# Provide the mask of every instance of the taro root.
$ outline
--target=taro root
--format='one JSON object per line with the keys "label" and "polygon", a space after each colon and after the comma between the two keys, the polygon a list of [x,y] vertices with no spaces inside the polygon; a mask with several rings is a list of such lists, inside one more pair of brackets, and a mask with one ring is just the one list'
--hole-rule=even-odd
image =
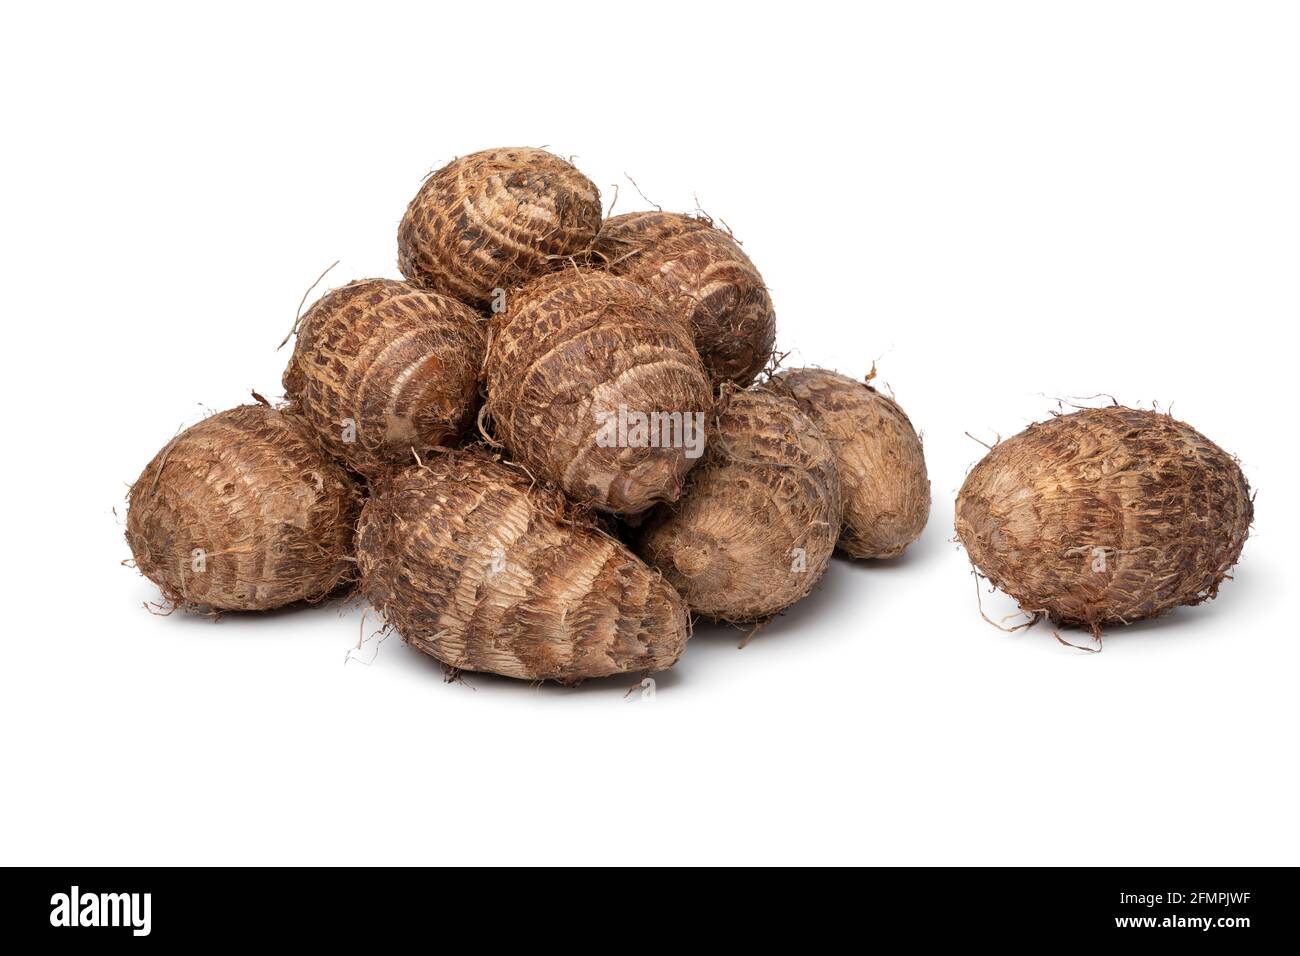
{"label": "taro root", "polygon": [[828,567],[842,521],[841,493],[832,447],[794,402],[757,386],[743,392],[725,385],[704,462],[690,474],[682,500],[660,506],[632,534],[639,554],[680,592],[692,610],[717,620],[736,623],[764,621],[804,597]]}
{"label": "taro root", "polygon": [[1045,615],[1057,625],[1084,627],[1097,636],[1103,627],[1134,622],[1182,605],[1194,605],[1212,598],[1240,555],[1254,513],[1248,485],[1236,460],[1191,427],[1165,414],[1117,406],[1079,411],[1039,423],[995,446],[968,475],[956,503],[956,530],[975,567],[995,586],[1013,597],[1027,614]]}
{"label": "taro root", "polygon": [[302,317],[293,354],[282,381],[294,410],[311,425],[325,447],[354,471],[370,477],[393,464],[407,464],[434,447],[451,443],[473,423],[478,403],[478,377],[486,343],[486,318],[458,301],[393,280],[372,279],[353,282],[324,296]]}
{"label": "taro root", "polygon": [[600,226],[602,212],[598,188],[571,164],[544,150],[523,147],[486,150],[459,158],[428,177],[406,211],[398,232],[399,268],[408,280],[481,307],[491,304],[496,289],[505,290],[551,270],[556,260],[588,252]]}
{"label": "taro root", "polygon": [[692,328],[699,353],[714,383],[730,382],[743,388],[751,383],[772,357],[776,320],[771,299],[760,274],[732,236],[717,229],[706,219],[664,212],[637,212],[614,217],[604,223],[594,248],[594,260],[615,274],[648,284],[668,300],[676,313]]}
{"label": "taro root", "polygon": [[908,417],[895,402],[867,384],[829,370],[814,368],[784,370],[771,378],[766,386],[794,400],[820,430],[835,452],[844,503],[844,524],[838,543],[839,550],[855,558],[887,558],[897,556],[924,531],[931,506],[930,488],[921,442]]}
{"label": "taro root", "polygon": [[482,671],[530,681],[554,680],[567,684],[623,673],[648,673],[673,666],[689,637],[688,613],[678,595],[630,551],[565,502],[562,495],[537,484],[520,470],[494,461],[479,449],[444,452],[378,480],[358,525],[358,557],[363,593],[406,642],[457,671]]}
{"label": "taro root", "polygon": [[713,401],[712,390],[688,331],[646,286],[590,269],[567,269],[539,279],[510,294],[506,311],[493,316],[485,369],[487,403],[495,434],[514,458],[534,474],[556,484],[577,501],[611,513],[635,514],[679,495],[683,478],[703,453],[707,417]]}
{"label": "taro root", "polygon": [[353,529],[360,506],[360,491],[343,468],[323,454],[305,426],[277,409],[253,404],[220,412],[182,432],[159,452],[130,489],[126,536],[137,568],[160,588],[165,599],[177,607],[223,611],[269,610],[300,601],[318,601],[354,578]]}

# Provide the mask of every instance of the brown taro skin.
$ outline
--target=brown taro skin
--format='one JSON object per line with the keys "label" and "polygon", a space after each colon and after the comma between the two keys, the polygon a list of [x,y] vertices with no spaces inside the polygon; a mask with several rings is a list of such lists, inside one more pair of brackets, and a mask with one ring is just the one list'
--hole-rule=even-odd
{"label": "brown taro skin", "polygon": [[408,206],[398,231],[399,268],[409,281],[484,308],[490,304],[496,289],[507,289],[552,270],[556,260],[588,253],[600,226],[602,210],[598,188],[570,163],[544,150],[523,147],[484,150],[459,158],[429,176]]}
{"label": "brown taro skin", "polygon": [[743,392],[724,385],[717,419],[703,464],[692,472],[682,500],[658,507],[634,533],[635,550],[679,591],[693,611],[719,621],[738,623],[763,622],[806,596],[829,565],[842,520],[841,492],[833,448],[793,401],[757,386]]}
{"label": "brown taro skin", "polygon": [[910,420],[897,403],[867,384],[829,370],[814,368],[784,369],[769,380],[768,387],[795,400],[835,450],[843,495],[844,524],[837,547],[844,553],[858,559],[880,559],[898,556],[922,534],[930,513],[931,495],[922,443]]}
{"label": "brown taro skin", "polygon": [[678,496],[688,470],[699,461],[701,449],[688,447],[685,442],[611,441],[602,423],[621,414],[680,414],[706,431],[714,394],[689,333],[652,292],[640,284],[591,269],[569,268],[534,281],[509,295],[505,311],[492,316],[485,372],[488,409],[495,435],[515,459],[539,477],[560,486],[572,499],[600,510],[631,515]]}
{"label": "brown taro skin", "polygon": [[160,588],[166,600],[182,608],[221,611],[263,611],[302,601],[319,601],[356,576],[352,553],[353,530],[362,500],[359,490],[345,470],[322,453],[305,426],[279,410],[251,404],[220,412],[185,430],[157,454],[130,489],[126,536],[137,568]]}
{"label": "brown taro skin", "polygon": [[1097,635],[1101,628],[1153,617],[1170,609],[1211,599],[1240,555],[1253,516],[1252,495],[1237,461],[1193,428],[1162,413],[1118,406],[1083,410],[1036,424],[995,446],[968,475],[956,503],[956,531],[975,566],[995,586],[1013,597],[1026,612],[1046,614],[1055,624],[1087,628]]}
{"label": "brown taro skin", "polygon": [[358,556],[363,593],[407,643],[457,671],[486,672],[529,681],[553,680],[566,684],[623,673],[649,673],[673,666],[690,636],[687,611],[678,595],[626,547],[598,529],[593,522],[518,469],[493,460],[479,449],[445,452],[379,480],[358,524]]}
{"label": "brown taro skin", "polygon": [[371,478],[389,466],[408,463],[434,447],[450,443],[473,424],[478,405],[478,376],[486,345],[486,318],[459,301],[394,280],[372,279],[353,282],[322,297],[302,318],[293,354],[282,380],[293,410],[311,425],[324,447],[354,471]]}
{"label": "brown taro skin", "polygon": [[613,217],[605,222],[595,244],[593,259],[615,274],[648,284],[669,301],[675,311],[692,328],[699,354],[715,384],[729,382],[742,388],[750,385],[772,357],[775,334],[775,312],[769,293],[757,269],[731,236],[713,226],[707,219],[665,212],[636,212]]}

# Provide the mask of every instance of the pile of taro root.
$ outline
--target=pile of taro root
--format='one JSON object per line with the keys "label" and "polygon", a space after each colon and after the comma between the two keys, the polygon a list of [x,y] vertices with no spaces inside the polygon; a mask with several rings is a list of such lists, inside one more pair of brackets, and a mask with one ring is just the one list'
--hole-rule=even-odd
{"label": "pile of taro root", "polygon": [[[263,611],[351,593],[356,588],[406,643],[461,671],[570,683],[618,674],[648,674],[673,666],[685,651],[695,617],[740,625],[747,635],[810,593],[838,551],[852,561],[894,558],[922,533],[930,511],[930,488],[919,436],[897,403],[863,379],[819,368],[779,368],[774,306],[761,276],[732,234],[698,213],[636,212],[604,218],[598,188],[569,162],[538,148],[502,148],[465,155],[429,176],[410,203],[397,231],[401,278],[359,279],[325,293],[298,319],[280,406],[262,400],[215,414],[179,433],[159,451],[130,489],[127,534],[136,567],[161,589],[166,607],[206,613]],[[1235,461],[1189,427],[1165,415],[1117,406],[1062,415],[997,445],[971,473],[957,503],[957,531],[978,570],[1031,614],[1094,631],[1211,597],[1240,552],[1251,518],[1250,493]]]}

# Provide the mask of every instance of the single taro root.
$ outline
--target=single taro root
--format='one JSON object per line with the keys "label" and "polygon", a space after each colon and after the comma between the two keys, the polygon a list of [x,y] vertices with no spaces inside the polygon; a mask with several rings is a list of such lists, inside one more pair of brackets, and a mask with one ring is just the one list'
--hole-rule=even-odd
{"label": "single taro root", "polygon": [[678,595],[631,552],[566,503],[558,492],[544,490],[518,469],[496,462],[478,449],[442,453],[379,480],[358,524],[358,558],[364,595],[409,644],[456,670],[487,672],[531,681],[554,680],[567,684],[623,673],[649,673],[673,666],[690,636],[687,611]]}
{"label": "single taro root", "polygon": [[1033,426],[994,447],[968,475],[956,503],[956,530],[975,567],[995,586],[1013,597],[1027,614],[1045,615],[1056,624],[1088,628],[1096,637],[1103,627],[1149,618],[1175,607],[1210,600],[1239,557],[1254,513],[1249,488],[1237,461],[1191,427],[1165,414],[1117,406],[1073,412]]}
{"label": "single taro root", "polygon": [[593,259],[614,274],[646,283],[660,293],[692,328],[697,348],[714,384],[730,382],[743,388],[751,383],[771,359],[775,335],[775,311],[761,275],[733,238],[704,219],[666,212],[637,212],[614,217],[605,222],[595,244]]}
{"label": "single taro root", "polygon": [[356,472],[371,477],[393,464],[407,464],[434,447],[451,443],[473,423],[478,405],[478,378],[486,343],[486,318],[456,300],[394,280],[374,279],[353,282],[322,297],[301,319],[294,351],[282,380],[293,409],[309,423],[328,450]]}
{"label": "single taro root", "polygon": [[598,188],[571,164],[544,150],[521,147],[486,150],[459,158],[428,177],[406,211],[398,232],[399,267],[408,280],[481,307],[489,305],[497,288],[505,290],[551,270],[555,260],[587,253],[600,226],[602,210]]}
{"label": "single taro root", "polygon": [[896,403],[865,383],[818,367],[784,370],[767,381],[767,387],[794,400],[815,424],[834,450],[843,494],[844,524],[837,547],[851,557],[869,559],[895,557],[920,536],[927,522],[931,505],[930,488],[921,442],[908,417]]}
{"label": "single taro root", "polygon": [[319,601],[356,576],[352,552],[353,528],[361,504],[360,492],[344,469],[324,455],[305,426],[275,408],[255,404],[222,411],[185,430],[157,454],[130,489],[126,536],[137,568],[160,588],[166,601],[183,608],[222,611],[268,610],[300,601]]}
{"label": "single taro root", "polygon": [[645,286],[591,269],[567,269],[539,279],[510,294],[505,312],[493,316],[486,363],[487,407],[496,436],[516,459],[534,474],[556,484],[577,501],[611,513],[635,514],[679,495],[685,475],[703,453],[707,417],[713,402],[712,389],[687,330]]}
{"label": "single taro root", "polygon": [[651,566],[660,569],[693,611],[727,623],[762,622],[805,596],[828,567],[842,520],[840,485],[832,447],[794,402],[758,387],[743,392],[725,385],[705,461],[691,473],[681,501],[658,507],[641,527],[631,531],[637,550]]}

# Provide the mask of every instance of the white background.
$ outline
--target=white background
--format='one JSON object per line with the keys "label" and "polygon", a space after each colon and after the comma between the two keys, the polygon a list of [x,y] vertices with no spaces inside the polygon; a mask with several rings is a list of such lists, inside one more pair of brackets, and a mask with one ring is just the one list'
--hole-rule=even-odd
{"label": "white background", "polygon": [[[167,5],[13,7],[0,37],[3,303],[7,619],[0,668],[0,862],[54,864],[778,862],[1105,864],[1297,864],[1296,688],[1300,646],[1292,613],[1297,531],[1293,327],[1300,309],[1300,26],[1293,6],[1259,3],[677,4],[225,5],[208,16]],[[208,620],[146,613],[157,590],[120,563],[125,488],[179,426],[259,392],[278,397],[284,337],[306,286],[336,258],[327,286],[366,276],[396,276],[395,226],[426,172],[462,153],[497,145],[542,145],[571,157],[623,211],[646,207],[627,178],[668,209],[703,208],[732,226],[772,288],[787,365],[824,364],[859,376],[877,366],[924,435],[935,503],[927,532],[902,559],[877,565],[836,562],[818,592],[737,652],[735,632],[703,626],[650,701],[621,679],[568,690],[479,677],[444,685],[437,665],[394,639],[353,648],[377,623],[352,607]],[[1258,494],[1255,530],[1217,602],[1109,634],[1100,655],[1062,648],[1044,627],[1008,636],[980,619],[975,581],[952,532],[952,499],[986,442],[1057,409],[1055,398],[1099,393],[1172,410],[1238,457]],[[1003,595],[983,595],[992,618],[1014,610]]]}

